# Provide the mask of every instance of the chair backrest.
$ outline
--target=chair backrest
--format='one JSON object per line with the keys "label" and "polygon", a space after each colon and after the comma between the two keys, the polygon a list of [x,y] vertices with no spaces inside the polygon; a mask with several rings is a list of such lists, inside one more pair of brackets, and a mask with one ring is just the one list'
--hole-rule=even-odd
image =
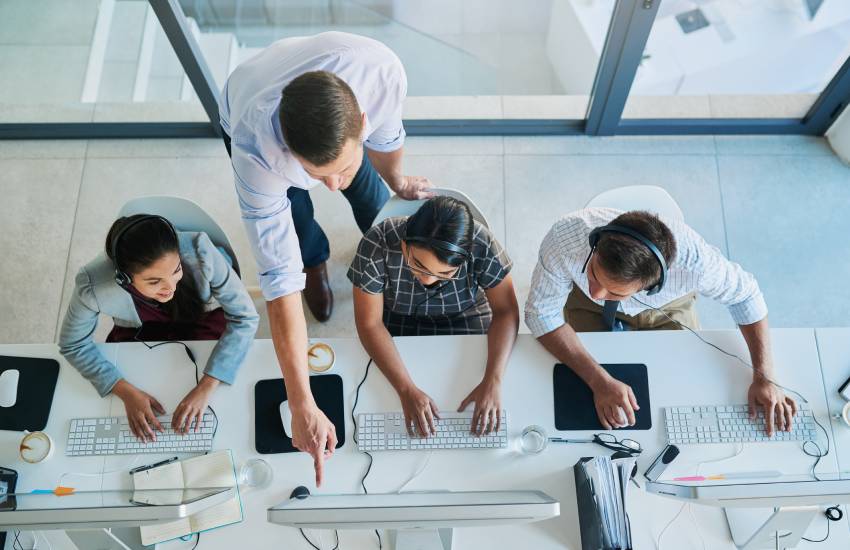
{"label": "chair backrest", "polygon": [[[416,212],[426,200],[405,200],[394,194],[387,202],[379,212],[373,223],[373,226],[384,220],[391,217],[409,216]],[[489,229],[490,225],[483,214],[470,198],[469,196],[462,192],[457,190],[444,188],[433,188],[432,190],[436,196],[448,196],[464,202],[469,206],[473,219]]]}
{"label": "chair backrest", "polygon": [[223,248],[229,255],[233,263],[234,271],[241,276],[239,264],[233,249],[225,233],[218,223],[195,202],[185,198],[170,196],[148,196],[130,200],[119,210],[119,217],[141,214],[152,214],[162,216],[170,221],[177,230],[186,231],[196,231],[206,233],[215,246]]}
{"label": "chair backrest", "polygon": [[587,203],[586,207],[604,207],[613,208],[625,211],[636,210],[648,211],[658,215],[663,219],[683,221],[684,217],[680,207],[668,192],[661,187],[648,185],[634,185],[621,187],[606,191],[597,195]]}

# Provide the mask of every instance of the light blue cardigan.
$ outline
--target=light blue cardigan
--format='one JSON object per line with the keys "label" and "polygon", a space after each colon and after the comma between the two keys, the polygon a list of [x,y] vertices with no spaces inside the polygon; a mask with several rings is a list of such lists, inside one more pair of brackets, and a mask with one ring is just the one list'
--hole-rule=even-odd
{"label": "light blue cardigan", "polygon": [[[93,340],[99,313],[112,316],[116,325],[126,327],[141,327],[142,323],[138,316],[131,294],[115,282],[114,265],[104,252],[80,270],[75,279],[75,289],[63,322],[59,338],[60,352],[82,375],[92,383],[101,396],[107,395],[122,377],[120,371],[101,354]],[[182,261],[194,276],[201,300],[211,306],[213,298],[221,305],[227,322],[225,330],[211,354],[203,372],[221,381],[231,385],[250,347],[258,325],[259,316],[244,285],[223,255],[213,244],[205,233],[193,232],[178,232],[179,252]]]}

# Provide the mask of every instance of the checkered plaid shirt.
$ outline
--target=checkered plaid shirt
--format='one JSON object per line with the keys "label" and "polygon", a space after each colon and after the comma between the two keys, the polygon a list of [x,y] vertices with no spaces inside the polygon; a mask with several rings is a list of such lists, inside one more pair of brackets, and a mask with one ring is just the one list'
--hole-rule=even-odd
{"label": "checkered plaid shirt", "polygon": [[506,253],[487,228],[476,222],[473,231],[472,259],[461,266],[455,280],[438,282],[430,287],[423,286],[408,267],[401,246],[406,227],[407,218],[388,218],[373,227],[362,238],[347,274],[354,286],[370,294],[384,294],[384,322],[392,335],[477,334],[487,333],[492,317],[492,313],[484,293],[478,290],[492,288],[499,284],[510,272],[512,264]]}

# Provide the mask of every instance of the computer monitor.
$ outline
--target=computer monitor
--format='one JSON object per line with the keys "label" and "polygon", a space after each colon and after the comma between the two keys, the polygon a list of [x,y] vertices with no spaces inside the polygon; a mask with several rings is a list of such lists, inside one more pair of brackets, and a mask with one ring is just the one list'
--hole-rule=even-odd
{"label": "computer monitor", "polygon": [[452,548],[452,529],[456,527],[497,525],[533,522],[556,517],[560,514],[559,502],[542,491],[510,491],[462,492],[439,491],[392,494],[346,495],[309,495],[303,499],[291,498],[268,510],[268,522],[302,528],[337,529],[390,529],[390,541],[395,540],[395,549],[448,550]]}
{"label": "computer monitor", "polygon": [[231,487],[219,488],[133,491],[129,490],[112,491],[78,492],[68,495],[21,493],[0,495],[0,531],[18,530],[22,531],[43,530],[95,529],[123,527],[133,527],[171,521],[187,517],[233,498],[235,489]]}
{"label": "computer monitor", "polygon": [[799,542],[812,520],[827,506],[850,503],[850,474],[818,474],[817,478],[808,475],[782,476],[765,481],[729,480],[720,480],[709,482],[646,482],[646,488],[648,492],[705,505],[722,507],[735,545],[742,550],[752,550],[764,548],[794,548]]}

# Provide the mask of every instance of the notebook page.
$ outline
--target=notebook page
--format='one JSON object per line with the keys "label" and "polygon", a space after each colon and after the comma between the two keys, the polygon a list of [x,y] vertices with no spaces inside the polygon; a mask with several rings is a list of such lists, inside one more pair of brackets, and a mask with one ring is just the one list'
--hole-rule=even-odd
{"label": "notebook page", "polygon": [[[210,454],[192,458],[182,462],[183,474],[185,480],[186,488],[230,487],[236,486],[236,482],[232,458],[229,450],[222,450]],[[203,531],[241,521],[243,517],[238,493],[233,498],[223,503],[202,511],[190,517],[191,527],[191,532]]]}

